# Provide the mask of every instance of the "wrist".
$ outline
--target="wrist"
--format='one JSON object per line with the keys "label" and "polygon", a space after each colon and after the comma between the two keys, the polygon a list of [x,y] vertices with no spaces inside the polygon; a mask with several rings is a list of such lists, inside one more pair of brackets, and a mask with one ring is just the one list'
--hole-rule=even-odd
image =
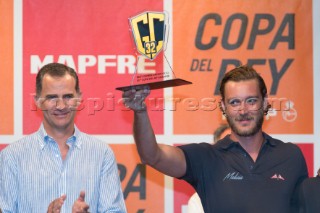
{"label": "wrist", "polygon": [[147,110],[145,109],[140,109],[138,110],[134,110],[134,114],[138,115],[139,114],[146,114],[147,112]]}

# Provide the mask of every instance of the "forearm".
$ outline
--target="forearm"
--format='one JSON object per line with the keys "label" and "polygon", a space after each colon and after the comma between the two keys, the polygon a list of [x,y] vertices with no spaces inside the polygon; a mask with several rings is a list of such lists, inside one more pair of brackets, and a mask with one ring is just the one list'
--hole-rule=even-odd
{"label": "forearm", "polygon": [[185,158],[183,153],[180,149],[176,147],[157,143],[150,121],[148,115],[146,111],[142,112],[135,112],[134,117],[134,123],[133,127],[134,135],[135,142],[142,162],[151,166],[161,172],[167,175],[174,177],[180,177],[184,175],[186,170],[186,165]]}
{"label": "forearm", "polygon": [[147,96],[151,91],[148,89],[143,89],[137,90],[133,89],[124,92],[123,97],[125,101],[126,106],[131,108],[134,112],[133,133],[138,152],[142,162],[151,166],[159,171],[171,176],[176,177],[180,177],[185,174],[186,168],[186,163],[185,159],[184,154],[181,149],[173,146],[163,145],[158,145],[156,140],[155,135],[150,122],[147,111],[144,101]]}
{"label": "forearm", "polygon": [[151,125],[149,117],[147,111],[141,111],[139,112],[134,112],[133,134],[134,136],[135,142],[142,162],[148,164],[152,166],[153,165],[158,161],[159,155],[159,151],[160,151],[157,143],[156,140],[153,129]]}

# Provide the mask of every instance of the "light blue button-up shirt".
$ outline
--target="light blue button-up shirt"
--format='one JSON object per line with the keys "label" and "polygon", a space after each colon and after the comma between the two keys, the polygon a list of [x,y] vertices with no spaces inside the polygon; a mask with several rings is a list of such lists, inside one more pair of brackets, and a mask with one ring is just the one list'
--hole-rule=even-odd
{"label": "light blue button-up shirt", "polygon": [[89,211],[93,213],[98,212],[126,212],[116,161],[112,150],[107,144],[91,136],[81,132],[75,127],[75,134],[69,138],[67,142],[69,149],[66,159],[63,161],[57,144],[45,131],[42,125],[40,129],[35,133],[25,137],[18,141],[9,145],[5,149],[0,152],[0,207],[4,213],[46,213],[50,202],[66,193],[67,197],[62,208],[62,213],[71,213],[73,204],[79,196],[81,190],[85,191],[85,201],[90,207]]}

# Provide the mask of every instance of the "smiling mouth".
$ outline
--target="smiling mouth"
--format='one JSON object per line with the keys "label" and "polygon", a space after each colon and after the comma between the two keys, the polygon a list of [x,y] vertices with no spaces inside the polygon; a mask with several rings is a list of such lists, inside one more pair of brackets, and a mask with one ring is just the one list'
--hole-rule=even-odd
{"label": "smiling mouth", "polygon": [[252,120],[253,122],[254,118],[252,117],[243,117],[241,118],[237,118],[234,120],[240,124],[238,125],[245,126],[249,126]]}
{"label": "smiling mouth", "polygon": [[53,113],[53,115],[59,117],[63,117],[69,114],[69,112],[67,111],[63,112],[57,112]]}
{"label": "smiling mouth", "polygon": [[254,118],[250,116],[245,116],[247,117],[239,117],[235,119],[236,121],[241,122],[248,122],[252,120],[254,120]]}

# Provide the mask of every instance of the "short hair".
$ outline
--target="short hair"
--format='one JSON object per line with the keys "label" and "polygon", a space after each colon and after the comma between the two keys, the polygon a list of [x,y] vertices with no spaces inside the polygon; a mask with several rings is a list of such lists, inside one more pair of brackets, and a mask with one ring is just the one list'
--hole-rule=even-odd
{"label": "short hair", "polygon": [[257,73],[255,69],[254,69],[248,65],[243,65],[238,67],[237,67],[226,73],[223,78],[220,85],[220,93],[223,101],[224,101],[225,95],[225,85],[228,81],[232,81],[236,82],[250,80],[255,79],[258,81],[260,92],[262,96],[263,100],[267,95],[267,90],[266,85],[262,77]]}
{"label": "short hair", "polygon": [[214,143],[215,143],[219,140],[220,140],[222,135],[226,130],[230,128],[230,126],[226,123],[224,124],[220,124],[220,126],[215,130],[213,134],[214,138]]}
{"label": "short hair", "polygon": [[47,74],[54,77],[62,77],[68,74],[74,78],[76,83],[75,88],[76,92],[79,93],[80,93],[80,89],[78,76],[74,69],[63,64],[59,63],[49,63],[41,68],[38,73],[36,77],[36,98],[39,98],[42,90],[42,82],[45,75]]}

